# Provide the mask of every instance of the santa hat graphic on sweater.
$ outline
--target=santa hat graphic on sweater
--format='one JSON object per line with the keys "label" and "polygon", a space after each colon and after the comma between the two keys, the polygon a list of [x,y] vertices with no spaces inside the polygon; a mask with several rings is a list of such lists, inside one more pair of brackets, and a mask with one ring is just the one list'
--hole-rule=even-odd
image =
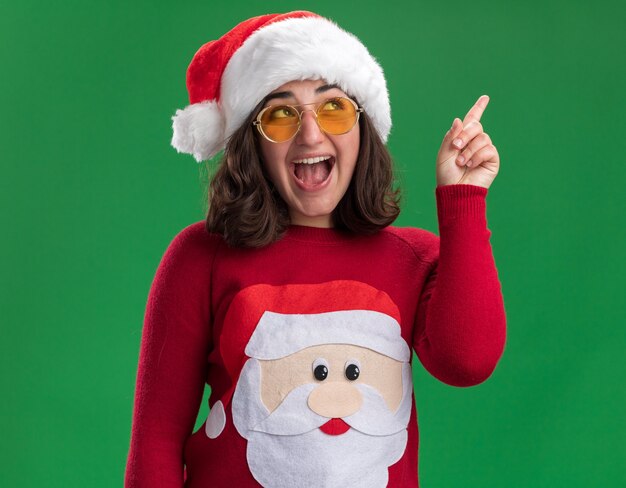
{"label": "santa hat graphic on sweater", "polygon": [[373,123],[382,140],[386,142],[391,126],[390,108],[386,83],[382,69],[358,38],[337,26],[334,22],[308,11],[297,11],[284,14],[269,14],[246,20],[218,39],[204,44],[195,54],[187,70],[187,86],[190,104],[186,108],[177,110],[173,118],[173,137],[171,143],[180,152],[192,154],[198,162],[210,159],[225,147],[226,142],[267,95],[283,84],[295,80],[322,79],[331,84],[335,84],[361,104]]}
{"label": "santa hat graphic on sweater", "polygon": [[245,288],[235,296],[225,316],[219,343],[219,348],[226,370],[231,381],[229,387],[212,406],[204,429],[208,437],[215,438],[222,432],[226,422],[225,407],[230,403],[242,369],[249,358],[269,360],[282,358],[308,347],[325,344],[350,344],[370,349],[402,362],[410,361],[410,348],[401,336],[400,313],[396,305],[387,294],[361,282],[346,280],[338,280],[319,284],[296,284],[277,286],[261,284]]}

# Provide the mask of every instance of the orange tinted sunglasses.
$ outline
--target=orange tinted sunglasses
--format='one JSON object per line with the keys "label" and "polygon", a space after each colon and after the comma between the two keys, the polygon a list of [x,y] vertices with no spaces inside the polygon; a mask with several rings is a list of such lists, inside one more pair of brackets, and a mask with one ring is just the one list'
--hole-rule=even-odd
{"label": "orange tinted sunglasses", "polygon": [[301,128],[302,114],[307,110],[298,110],[302,107],[314,105],[314,110],[310,109],[315,115],[318,126],[323,132],[333,135],[340,135],[349,132],[356,124],[363,109],[352,100],[345,97],[333,97],[318,103],[312,103],[296,105],[282,104],[264,107],[253,122],[263,137],[271,142],[278,143],[285,142],[295,137]]}

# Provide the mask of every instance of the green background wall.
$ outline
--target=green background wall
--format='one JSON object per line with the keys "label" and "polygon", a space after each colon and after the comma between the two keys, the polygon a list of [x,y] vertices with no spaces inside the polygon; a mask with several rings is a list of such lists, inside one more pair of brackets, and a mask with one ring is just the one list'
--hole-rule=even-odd
{"label": "green background wall", "polygon": [[395,125],[389,143],[404,190],[404,211],[398,223],[436,231],[434,160],[442,138],[455,116],[462,117],[481,93],[492,97],[482,122],[501,154],[501,171],[488,194],[488,220],[508,316],[508,341],[505,354],[491,380],[475,388],[458,389],[437,382],[416,362],[415,379],[421,433],[420,470],[423,487],[625,487],[626,385],[624,290],[625,61],[625,9],[621,1],[438,1],[345,3],[336,1],[162,2],[36,2],[25,0],[0,5],[0,161],[1,245],[0,358],[0,485],[15,487],[120,487],[128,447],[137,357],[145,302],[154,272],[170,239],[187,224],[203,219],[203,188],[207,170],[170,147],[170,115],[186,104],[185,69],[196,49],[245,18],[263,13],[309,8],[330,17],[361,38],[387,71]]}

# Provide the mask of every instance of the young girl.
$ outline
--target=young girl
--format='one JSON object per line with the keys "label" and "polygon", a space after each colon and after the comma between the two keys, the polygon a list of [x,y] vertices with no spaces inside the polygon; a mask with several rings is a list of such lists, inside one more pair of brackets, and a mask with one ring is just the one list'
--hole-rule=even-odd
{"label": "young girl", "polygon": [[[226,150],[211,184],[208,220],[188,226],[171,242],[158,269],[147,304],[138,373],[132,436],[126,474],[126,487],[391,487],[418,487],[418,432],[411,374],[412,350],[429,373],[452,386],[476,385],[490,376],[502,353],[505,340],[505,312],[487,229],[485,197],[499,167],[499,155],[479,122],[489,98],[481,96],[462,121],[455,118],[442,143],[436,162],[436,193],[440,238],[423,229],[390,227],[399,212],[390,157],[384,145],[391,127],[389,100],[382,70],[360,41],[330,21],[307,11],[247,19],[222,37],[199,48],[186,73],[191,105],[175,114],[173,146],[202,162]],[[206,383],[211,387],[210,414],[200,430],[192,432]]]}

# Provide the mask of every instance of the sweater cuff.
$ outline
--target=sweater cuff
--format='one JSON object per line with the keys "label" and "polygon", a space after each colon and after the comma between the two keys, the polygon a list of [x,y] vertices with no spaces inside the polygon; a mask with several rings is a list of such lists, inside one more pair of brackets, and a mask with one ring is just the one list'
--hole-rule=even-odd
{"label": "sweater cuff", "polygon": [[436,197],[439,226],[453,220],[461,219],[465,220],[486,219],[486,196],[488,192],[487,188],[479,186],[464,184],[457,184],[455,185],[447,185],[436,187]]}

